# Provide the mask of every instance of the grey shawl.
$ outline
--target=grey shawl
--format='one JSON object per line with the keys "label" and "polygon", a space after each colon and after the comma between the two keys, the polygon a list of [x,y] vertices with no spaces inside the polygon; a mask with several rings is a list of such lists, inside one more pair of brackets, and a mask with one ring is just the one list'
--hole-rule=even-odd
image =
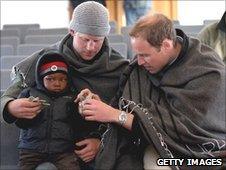
{"label": "grey shawl", "polygon": [[[156,75],[152,75],[143,68],[133,63],[133,67],[123,91],[123,96],[127,102],[132,101],[128,108],[130,112],[133,108],[133,112],[138,118],[139,126],[145,138],[149,143],[153,143],[161,157],[166,157],[185,158],[192,157],[197,158],[226,157],[226,143],[225,136],[226,132],[225,121],[225,65],[213,50],[208,47],[203,45],[196,39],[189,38],[187,41],[187,47],[183,47],[183,52],[173,64]],[[111,153],[115,153],[114,149],[119,150],[120,146],[117,143],[119,139],[115,139],[118,135],[117,129],[111,124],[109,130],[105,135],[105,139],[103,139],[103,147],[97,160],[97,165],[109,169],[117,162],[117,158],[108,157],[104,154]],[[107,165],[101,165],[101,161],[104,162],[110,161],[108,168]]]}

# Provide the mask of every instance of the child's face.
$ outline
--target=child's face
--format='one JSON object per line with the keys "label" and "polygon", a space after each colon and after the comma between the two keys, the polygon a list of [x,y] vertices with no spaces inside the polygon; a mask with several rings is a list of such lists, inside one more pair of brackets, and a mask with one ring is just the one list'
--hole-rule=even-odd
{"label": "child's face", "polygon": [[60,92],[64,90],[67,86],[67,81],[68,83],[67,76],[67,75],[63,73],[54,73],[52,74],[46,75],[43,79],[43,83],[45,88],[50,91],[53,92]]}

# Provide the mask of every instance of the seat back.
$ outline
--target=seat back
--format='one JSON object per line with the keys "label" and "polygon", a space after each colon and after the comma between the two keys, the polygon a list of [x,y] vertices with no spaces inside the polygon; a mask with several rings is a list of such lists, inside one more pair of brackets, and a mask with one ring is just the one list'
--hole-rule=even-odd
{"label": "seat back", "polygon": [[11,82],[10,73],[11,73],[11,69],[2,69],[0,70],[1,76],[1,90],[5,90],[10,86]]}
{"label": "seat back", "polygon": [[16,29],[18,29],[19,33],[20,41],[22,43],[24,43],[24,39],[26,34],[27,29],[32,28],[34,28],[39,29],[40,27],[40,25],[38,24],[7,24],[3,25],[3,30]]}
{"label": "seat back", "polygon": [[29,29],[28,28],[26,32],[26,36],[29,35],[66,35],[68,32],[68,28],[56,28],[46,29],[42,29],[30,28]]}
{"label": "seat back", "polygon": [[109,21],[109,24],[111,28],[110,30],[110,34],[115,34],[117,31],[117,23],[114,21]]}
{"label": "seat back", "polygon": [[42,50],[44,48],[49,46],[49,44],[22,44],[18,45],[17,51],[17,55],[30,55],[37,51]]}
{"label": "seat back", "polygon": [[0,56],[9,55],[13,55],[14,53],[14,49],[12,45],[0,45],[1,51],[0,52],[1,52]]}
{"label": "seat back", "polygon": [[188,34],[189,33],[199,33],[202,29],[204,26],[205,25],[174,25],[175,28],[178,28],[182,30],[186,33]]}
{"label": "seat back", "polygon": [[119,34],[109,34],[107,37],[110,43],[114,43],[123,42],[123,35]]}
{"label": "seat back", "polygon": [[30,28],[40,28],[40,25],[37,23],[33,23],[35,24],[4,24],[3,26],[3,30],[10,29],[16,29],[14,28],[18,29],[17,28],[22,30]]}
{"label": "seat back", "polygon": [[204,20],[203,23],[204,25],[208,25],[212,23],[219,22],[219,20],[215,19],[211,19],[213,20]]}
{"label": "seat back", "polygon": [[13,37],[1,37],[1,45],[12,45],[13,47],[13,54],[16,54],[16,51],[17,47],[20,43],[19,37],[15,37],[17,36]]}
{"label": "seat back", "polygon": [[174,25],[180,25],[180,24],[179,20],[174,20],[172,21]]}
{"label": "seat back", "polygon": [[190,37],[192,37],[197,38],[197,33],[188,33],[187,35]]}
{"label": "seat back", "polygon": [[124,38],[123,43],[124,41],[127,45],[127,49],[128,47],[127,54],[128,52],[127,57],[128,59],[132,59],[134,55],[132,49],[131,42],[130,38],[129,33],[132,28],[132,26],[126,26],[124,27],[121,28],[121,33],[123,36],[123,40]]}
{"label": "seat back", "polygon": [[25,37],[25,44],[53,44],[61,40],[64,36],[65,35],[29,35]]}
{"label": "seat back", "polygon": [[18,163],[19,154],[17,146],[18,145],[19,135],[19,128],[18,128],[13,124],[8,124],[4,122],[1,119],[1,159],[1,164],[0,169],[18,169],[17,165]]}
{"label": "seat back", "polygon": [[0,32],[1,38],[4,37],[18,37],[19,38],[20,37],[19,30],[17,29],[9,29],[5,30],[1,30]]}
{"label": "seat back", "polygon": [[115,50],[121,54],[124,58],[127,58],[127,44],[125,43],[110,43],[110,46]]}
{"label": "seat back", "polygon": [[5,91],[6,90],[1,90],[0,88],[0,96],[2,96]]}
{"label": "seat back", "polygon": [[14,65],[18,63],[27,57],[27,55],[11,55],[9,56],[2,56],[1,59],[1,69],[11,69]]}

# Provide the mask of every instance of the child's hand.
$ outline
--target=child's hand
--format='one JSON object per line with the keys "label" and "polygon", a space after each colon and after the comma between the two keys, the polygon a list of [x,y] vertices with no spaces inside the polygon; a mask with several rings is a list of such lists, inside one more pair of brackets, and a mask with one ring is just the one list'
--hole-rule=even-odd
{"label": "child's hand", "polygon": [[76,99],[74,101],[75,103],[83,101],[86,99],[93,99],[100,100],[99,96],[93,93],[88,89],[83,89],[78,95]]}

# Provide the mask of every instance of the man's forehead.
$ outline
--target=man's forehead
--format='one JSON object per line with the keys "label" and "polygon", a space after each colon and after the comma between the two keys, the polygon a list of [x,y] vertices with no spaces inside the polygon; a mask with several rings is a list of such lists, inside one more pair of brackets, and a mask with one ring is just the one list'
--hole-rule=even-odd
{"label": "man's forehead", "polygon": [[76,34],[80,37],[85,38],[93,39],[98,40],[102,40],[106,37],[92,36],[94,35],[85,34],[77,32]]}

